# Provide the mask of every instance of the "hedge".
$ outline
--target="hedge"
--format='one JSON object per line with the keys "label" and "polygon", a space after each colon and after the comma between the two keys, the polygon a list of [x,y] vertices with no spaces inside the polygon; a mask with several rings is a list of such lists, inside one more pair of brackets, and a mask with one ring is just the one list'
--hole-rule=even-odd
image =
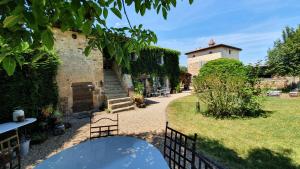
{"label": "hedge", "polygon": [[0,91],[1,95],[0,100],[1,105],[0,108],[0,123],[6,122],[12,120],[12,113],[14,109],[18,107],[22,108],[25,112],[25,117],[36,117],[39,110],[43,107],[47,105],[52,104],[56,106],[58,102],[58,89],[56,81],[57,68],[59,63],[59,59],[55,54],[49,53],[41,58],[37,61],[33,61],[33,54],[26,54],[25,58],[26,64],[24,64],[22,68],[17,68],[13,76],[8,76],[4,70],[0,68]]}

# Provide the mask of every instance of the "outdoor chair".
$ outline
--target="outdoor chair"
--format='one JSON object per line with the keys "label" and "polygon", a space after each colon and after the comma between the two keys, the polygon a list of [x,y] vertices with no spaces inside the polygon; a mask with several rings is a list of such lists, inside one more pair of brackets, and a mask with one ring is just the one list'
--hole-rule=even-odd
{"label": "outdoor chair", "polygon": [[[90,118],[90,139],[105,137],[119,135],[119,116],[117,113],[116,118],[117,119],[107,118],[109,117],[104,117],[97,119],[97,115],[94,114],[96,113],[91,113]],[[104,121],[110,122],[110,124],[102,124],[100,123]],[[112,123],[114,124],[111,124]]]}
{"label": "outdoor chair", "polygon": [[12,134],[12,135],[5,139],[4,140],[1,136],[0,139],[1,139],[0,144],[0,169],[4,168],[5,169],[19,169],[21,168],[20,149],[19,138],[16,132],[14,133],[9,133]]}
{"label": "outdoor chair", "polygon": [[196,146],[197,134],[194,134],[194,136],[188,136],[184,134],[169,127],[167,121],[166,126],[165,134],[164,147],[164,157],[169,165],[170,169],[225,169],[219,165],[208,158],[196,152]]}
{"label": "outdoor chair", "polygon": [[169,165],[170,169],[181,169],[194,168],[191,166],[195,166],[193,164],[195,160],[194,151],[196,147],[196,144],[197,134],[194,135],[194,137],[190,137],[184,134],[169,127],[167,121],[166,125],[164,145],[164,157]]}
{"label": "outdoor chair", "polygon": [[163,93],[163,95],[167,97],[170,96],[170,89],[168,88],[166,88]]}
{"label": "outdoor chair", "polygon": [[150,95],[156,97],[160,95],[161,94],[157,91],[159,90],[153,90]]}

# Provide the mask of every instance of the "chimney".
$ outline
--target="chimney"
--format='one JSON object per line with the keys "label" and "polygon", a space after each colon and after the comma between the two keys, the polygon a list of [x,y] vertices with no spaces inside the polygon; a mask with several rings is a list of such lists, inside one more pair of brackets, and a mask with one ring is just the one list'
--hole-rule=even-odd
{"label": "chimney", "polygon": [[211,47],[215,45],[216,44],[214,40],[215,39],[211,39],[208,44],[209,47]]}

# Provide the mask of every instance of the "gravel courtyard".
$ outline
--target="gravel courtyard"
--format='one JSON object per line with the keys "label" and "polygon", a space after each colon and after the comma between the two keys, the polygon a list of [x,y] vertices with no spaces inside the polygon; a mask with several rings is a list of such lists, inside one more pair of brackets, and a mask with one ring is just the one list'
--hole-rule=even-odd
{"label": "gravel courtyard", "polygon": [[[163,97],[147,98],[147,103],[149,104],[146,108],[142,109],[136,108],[133,110],[122,112],[119,113],[119,124],[120,134],[125,135],[129,135],[141,138],[146,140],[161,149],[162,145],[164,128],[165,128],[166,118],[166,107],[172,100],[189,95],[190,93],[187,92],[185,93],[174,94],[169,97]],[[72,124],[72,128],[68,129],[64,135],[58,136],[52,136],[42,144],[32,146],[29,153],[26,157],[21,159],[22,167],[24,169],[30,169],[47,158],[63,150],[79,143],[85,141],[89,138],[89,118],[85,118],[79,119],[75,117],[72,117],[69,122]],[[105,112],[99,112],[99,116],[114,116],[114,114],[108,114]]]}

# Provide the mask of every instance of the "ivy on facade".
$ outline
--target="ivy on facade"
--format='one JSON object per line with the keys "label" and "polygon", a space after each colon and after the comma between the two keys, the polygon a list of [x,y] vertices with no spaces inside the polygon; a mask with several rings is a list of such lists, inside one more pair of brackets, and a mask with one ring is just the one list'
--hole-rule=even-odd
{"label": "ivy on facade", "polygon": [[131,62],[129,69],[125,70],[125,72],[130,73],[133,77],[134,78],[138,78],[142,75],[149,75],[152,77],[159,77],[161,78],[168,77],[170,81],[170,86],[172,90],[178,85],[179,81],[180,70],[179,65],[179,58],[180,52],[174,50],[158,47],[152,46],[148,46],[150,47],[144,48],[140,51],[139,55],[136,60]]}

